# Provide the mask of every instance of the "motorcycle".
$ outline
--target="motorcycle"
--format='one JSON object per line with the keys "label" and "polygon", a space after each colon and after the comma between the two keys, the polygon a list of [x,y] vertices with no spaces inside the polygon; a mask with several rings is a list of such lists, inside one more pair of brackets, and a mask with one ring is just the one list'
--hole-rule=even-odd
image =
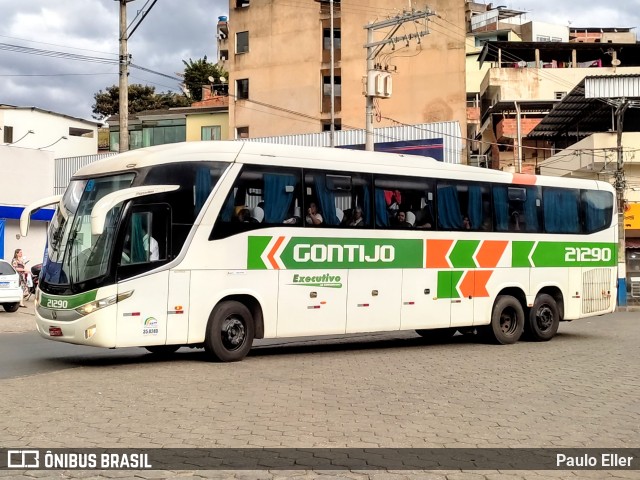
{"label": "motorcycle", "polygon": [[29,293],[35,295],[39,280],[40,273],[42,269],[42,263],[40,263],[35,265],[30,269],[31,275],[31,284],[29,287]]}

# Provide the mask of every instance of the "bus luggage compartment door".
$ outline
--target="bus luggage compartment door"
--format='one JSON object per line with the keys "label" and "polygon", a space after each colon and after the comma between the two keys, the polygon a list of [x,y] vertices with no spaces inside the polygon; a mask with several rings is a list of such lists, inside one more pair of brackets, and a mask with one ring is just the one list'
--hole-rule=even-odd
{"label": "bus luggage compartment door", "polygon": [[400,319],[402,284],[402,269],[378,270],[374,272],[367,269],[353,269],[349,271],[348,286],[347,317],[347,333],[400,330]]}
{"label": "bus luggage compartment door", "polygon": [[346,321],[347,270],[281,270],[279,274],[278,307],[277,337],[337,334],[345,333]]}
{"label": "bus luggage compartment door", "polygon": [[166,329],[167,335],[166,341],[167,345],[178,345],[187,343],[189,322],[189,310],[190,282],[191,272],[186,270],[169,271],[169,284],[167,310],[167,325]]}
{"label": "bus luggage compartment door", "polygon": [[451,319],[451,298],[437,298],[438,271],[434,269],[407,269],[403,271],[402,287],[401,328],[405,330],[414,329],[449,328]]}

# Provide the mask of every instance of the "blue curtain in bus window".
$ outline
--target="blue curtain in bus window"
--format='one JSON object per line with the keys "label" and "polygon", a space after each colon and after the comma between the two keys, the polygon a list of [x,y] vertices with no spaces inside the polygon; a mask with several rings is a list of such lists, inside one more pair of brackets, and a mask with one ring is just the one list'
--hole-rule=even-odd
{"label": "blue curtain in bus window", "polygon": [[233,218],[235,211],[234,205],[235,201],[235,193],[233,188],[229,194],[222,209],[220,216],[223,222],[231,222]]}
{"label": "blue curtain in bus window", "polygon": [[587,232],[593,232],[607,227],[610,223],[613,205],[612,195],[607,192],[584,191],[583,201],[585,214],[585,228]]}
{"label": "blue curtain in bus window", "polygon": [[370,224],[371,201],[370,196],[368,185],[364,185],[363,194],[364,196],[362,210],[363,208],[363,215],[365,226],[369,226]]}
{"label": "blue curtain in bus window", "polygon": [[530,232],[540,232],[538,217],[536,200],[537,200],[537,187],[526,187],[526,198],[524,204],[525,227],[525,231]]}
{"label": "blue curtain in bus window", "polygon": [[580,228],[578,214],[578,191],[570,190],[549,189],[544,190],[544,207],[545,229],[548,233],[580,233]]}
{"label": "blue curtain in bus window", "polygon": [[470,186],[468,190],[468,214],[470,223],[472,229],[480,229],[482,225],[483,221],[482,200],[482,192],[481,187],[477,186]]}
{"label": "blue curtain in bus window", "polygon": [[0,219],[0,258],[4,259],[4,244],[5,224],[5,219]]}
{"label": "blue curtain in bus window", "polygon": [[197,216],[204,204],[212,188],[211,174],[208,168],[201,167],[196,170],[195,193],[195,205],[194,216]]}
{"label": "blue curtain in bus window", "polygon": [[319,174],[314,176],[314,186],[320,213],[323,218],[324,224],[334,226],[339,224],[340,222],[337,216],[336,211],[335,196],[333,192],[326,187],[326,179],[324,175]]}
{"label": "blue curtain in bus window", "polygon": [[264,182],[264,223],[281,223],[286,219],[294,197],[294,191],[286,192],[286,186],[297,187],[297,178],[293,175],[285,175],[265,174],[263,178]]}
{"label": "blue curtain in bus window", "polygon": [[493,198],[495,215],[496,227],[496,231],[508,231],[509,214],[509,207],[507,190],[508,186],[494,185],[493,190]]}
{"label": "blue curtain in bus window", "polygon": [[134,214],[132,217],[131,244],[131,263],[139,263],[147,261],[147,252],[145,248],[144,242],[145,230],[143,224],[143,220],[140,215]]}
{"label": "blue curtain in bus window", "polygon": [[438,189],[437,203],[438,205],[438,220],[440,227],[447,229],[457,229],[462,228],[462,215],[460,209],[456,187],[452,186],[446,186]]}
{"label": "blue curtain in bus window", "polygon": [[375,206],[376,226],[383,227],[389,226],[389,221],[386,200],[384,190],[376,188],[375,191],[375,196],[374,198]]}

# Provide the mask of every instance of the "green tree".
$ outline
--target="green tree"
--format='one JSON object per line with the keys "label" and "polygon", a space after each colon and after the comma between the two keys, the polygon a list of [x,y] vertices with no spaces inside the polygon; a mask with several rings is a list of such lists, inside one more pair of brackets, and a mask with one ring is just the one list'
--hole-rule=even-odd
{"label": "green tree", "polygon": [[[132,84],[128,86],[129,107],[129,114],[133,114],[147,110],[164,109],[168,108],[189,106],[190,102],[184,95],[171,92],[161,93],[157,94],[154,87],[146,85],[136,84]],[[104,91],[101,90],[94,95],[95,104],[92,106],[93,118],[102,120],[112,115],[119,113],[119,87],[113,84]]]}
{"label": "green tree", "polygon": [[220,77],[228,78],[227,72],[221,67],[216,64],[207,61],[207,57],[205,54],[204,58],[193,61],[190,57],[188,62],[184,60],[185,69],[183,74],[184,80],[184,86],[188,89],[192,102],[202,101],[202,86],[212,84],[208,77],[213,77],[215,89],[222,93],[227,93],[227,85],[220,81]]}

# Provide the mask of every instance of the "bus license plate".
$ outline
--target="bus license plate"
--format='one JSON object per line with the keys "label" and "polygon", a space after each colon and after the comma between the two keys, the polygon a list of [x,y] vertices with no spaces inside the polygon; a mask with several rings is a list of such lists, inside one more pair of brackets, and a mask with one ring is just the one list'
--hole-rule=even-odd
{"label": "bus license plate", "polygon": [[0,288],[9,288],[10,284],[9,282],[0,282]]}
{"label": "bus license plate", "polygon": [[60,327],[49,327],[49,335],[52,336],[61,336],[63,335],[62,331]]}

